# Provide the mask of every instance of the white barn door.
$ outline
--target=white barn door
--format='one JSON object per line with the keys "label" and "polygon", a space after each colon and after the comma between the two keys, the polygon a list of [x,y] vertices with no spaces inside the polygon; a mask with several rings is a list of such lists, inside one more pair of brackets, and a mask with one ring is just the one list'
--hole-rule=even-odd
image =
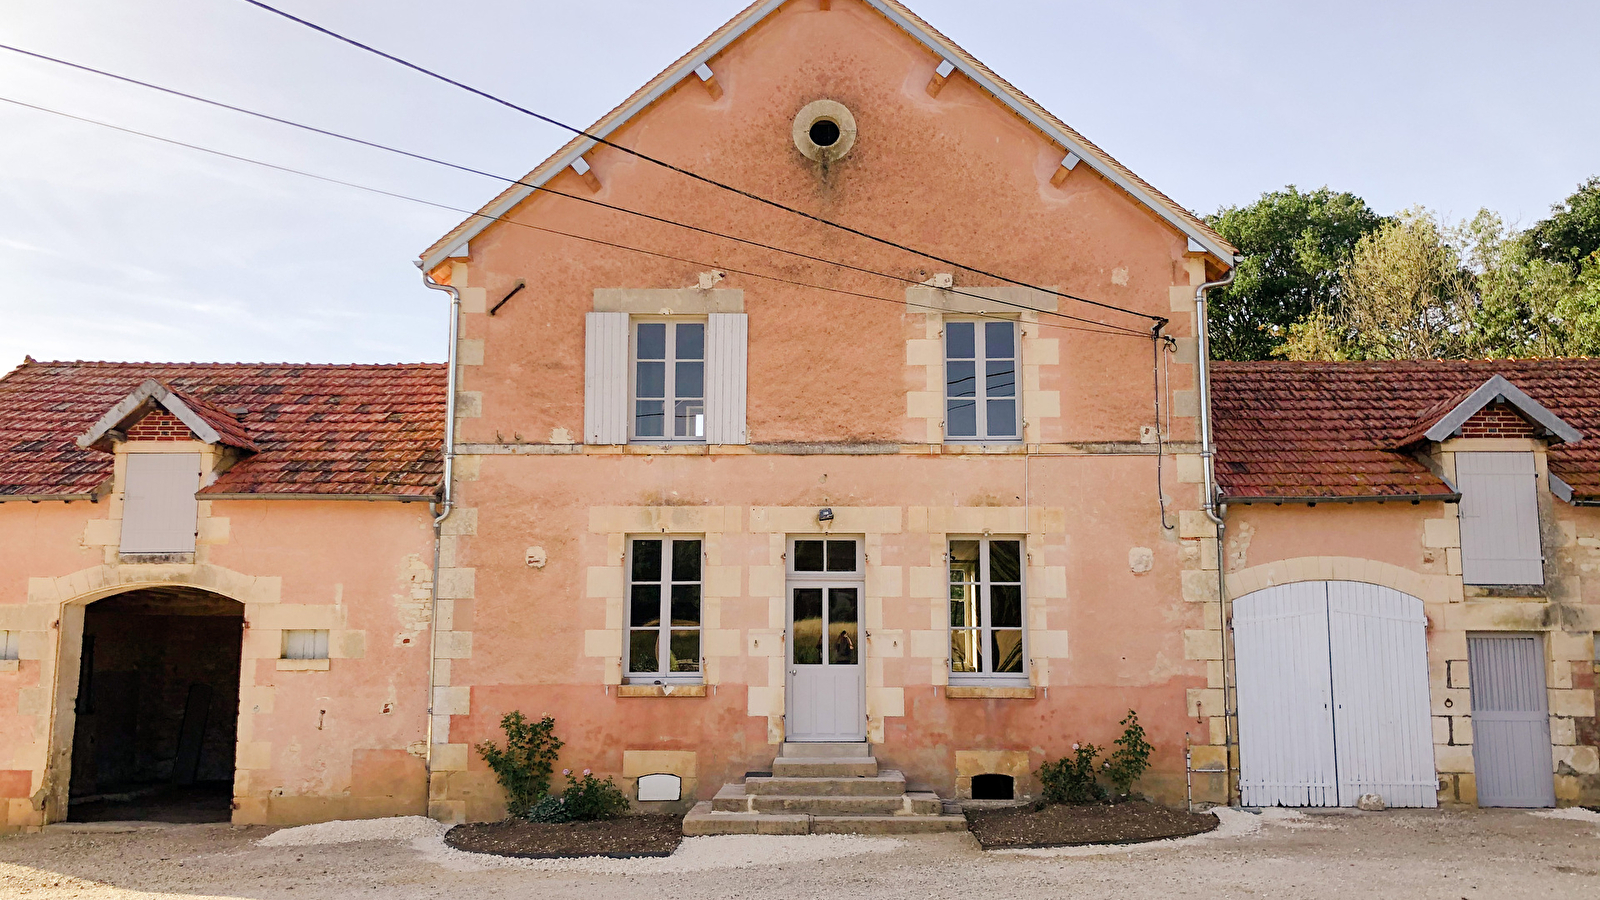
{"label": "white barn door", "polygon": [[1236,664],[1242,799],[1244,806],[1338,806],[1325,586],[1321,583],[1298,583],[1257,592],[1235,600],[1233,618]]}
{"label": "white barn door", "polygon": [[1242,796],[1246,806],[1353,806],[1363,793],[1379,793],[1390,806],[1433,807],[1437,801],[1428,690],[1425,624],[1421,601],[1392,589],[1357,582],[1302,582],[1259,591],[1235,600],[1234,615]]}
{"label": "white barn door", "polygon": [[1390,807],[1436,807],[1438,786],[1433,751],[1426,650],[1426,621],[1420,600],[1389,588],[1364,583],[1327,582],[1335,728],[1335,751],[1338,768],[1340,805],[1352,807],[1362,794],[1379,794]]}

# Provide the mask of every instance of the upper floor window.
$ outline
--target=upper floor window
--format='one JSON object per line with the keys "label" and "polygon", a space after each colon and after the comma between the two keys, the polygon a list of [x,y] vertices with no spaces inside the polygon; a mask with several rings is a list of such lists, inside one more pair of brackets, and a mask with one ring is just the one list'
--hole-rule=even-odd
{"label": "upper floor window", "polygon": [[706,323],[696,321],[647,321],[636,321],[634,329],[633,436],[638,439],[694,442],[706,440],[706,378]]}
{"label": "upper floor window", "polygon": [[950,609],[950,661],[951,683],[997,680],[1026,680],[1023,619],[1024,611],[1022,542],[1015,539],[952,539],[949,544]]}
{"label": "upper floor window", "polygon": [[124,460],[121,554],[154,554],[191,553],[195,551],[198,504],[196,496],[200,475],[200,456],[194,453],[128,453]]}
{"label": "upper floor window", "polygon": [[635,539],[630,542],[628,566],[629,575],[627,652],[627,673],[630,681],[699,680],[701,669],[702,540],[696,538],[665,538],[657,539]]}
{"label": "upper floor window", "polygon": [[945,326],[946,411],[945,432],[948,441],[1020,440],[1020,413],[1017,395],[1018,354],[1015,322],[991,321],[948,321]]}

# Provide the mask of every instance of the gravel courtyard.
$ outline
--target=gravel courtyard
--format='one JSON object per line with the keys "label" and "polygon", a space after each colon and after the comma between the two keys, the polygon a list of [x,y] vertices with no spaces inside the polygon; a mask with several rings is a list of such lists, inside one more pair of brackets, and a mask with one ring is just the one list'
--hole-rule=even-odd
{"label": "gravel courtyard", "polygon": [[[873,898],[1115,898],[1138,897],[1425,898],[1600,898],[1600,814],[1578,810],[1540,815],[1510,810],[1302,814],[1278,810],[1257,815],[1224,810],[1222,827],[1210,835],[1142,847],[983,853],[966,834],[907,838],[749,836],[688,839],[674,856],[661,860],[511,861],[465,855],[444,847],[437,827],[421,818],[345,823],[276,832],[271,828],[212,825],[55,827],[39,834],[0,837],[0,898],[83,898],[233,897],[244,898],[538,898]],[[379,834],[387,840],[351,840]]]}

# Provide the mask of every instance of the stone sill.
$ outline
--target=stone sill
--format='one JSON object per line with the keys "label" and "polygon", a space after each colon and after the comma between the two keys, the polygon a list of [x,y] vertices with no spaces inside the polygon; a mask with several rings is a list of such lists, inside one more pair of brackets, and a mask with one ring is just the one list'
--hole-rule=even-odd
{"label": "stone sill", "polygon": [[670,698],[706,697],[707,693],[707,686],[703,684],[623,684],[618,686],[617,697],[622,698],[647,698],[651,697]]}
{"label": "stone sill", "polygon": [[990,686],[950,685],[945,688],[945,696],[950,699],[1035,699],[1037,695],[1035,686],[1018,686],[1012,687]]}
{"label": "stone sill", "polygon": [[14,673],[19,671],[20,660],[16,659],[0,659],[0,673]]}
{"label": "stone sill", "polygon": [[330,667],[330,659],[278,659],[276,667],[278,671],[327,671]]}
{"label": "stone sill", "polygon": [[126,565],[194,565],[196,561],[194,551],[187,552],[153,553],[119,553],[119,563]]}

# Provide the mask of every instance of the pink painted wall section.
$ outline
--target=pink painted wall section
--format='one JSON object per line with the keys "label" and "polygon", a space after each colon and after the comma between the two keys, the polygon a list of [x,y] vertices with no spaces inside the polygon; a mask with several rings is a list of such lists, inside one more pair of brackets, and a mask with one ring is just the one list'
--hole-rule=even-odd
{"label": "pink painted wall section", "polygon": [[[97,503],[0,503],[0,628],[23,632],[21,657],[13,671],[0,670],[0,779],[7,827],[35,826],[64,816],[78,648],[86,601],[148,587],[177,587],[208,591],[243,603],[245,619],[235,778],[235,822],[283,824],[339,818],[420,813],[425,805],[428,602],[434,545],[426,503],[297,501],[214,501],[200,504],[200,544],[193,560],[158,565],[121,563],[115,548],[120,503],[110,499]],[[281,629],[327,629],[332,639],[324,670],[280,671]]]}

